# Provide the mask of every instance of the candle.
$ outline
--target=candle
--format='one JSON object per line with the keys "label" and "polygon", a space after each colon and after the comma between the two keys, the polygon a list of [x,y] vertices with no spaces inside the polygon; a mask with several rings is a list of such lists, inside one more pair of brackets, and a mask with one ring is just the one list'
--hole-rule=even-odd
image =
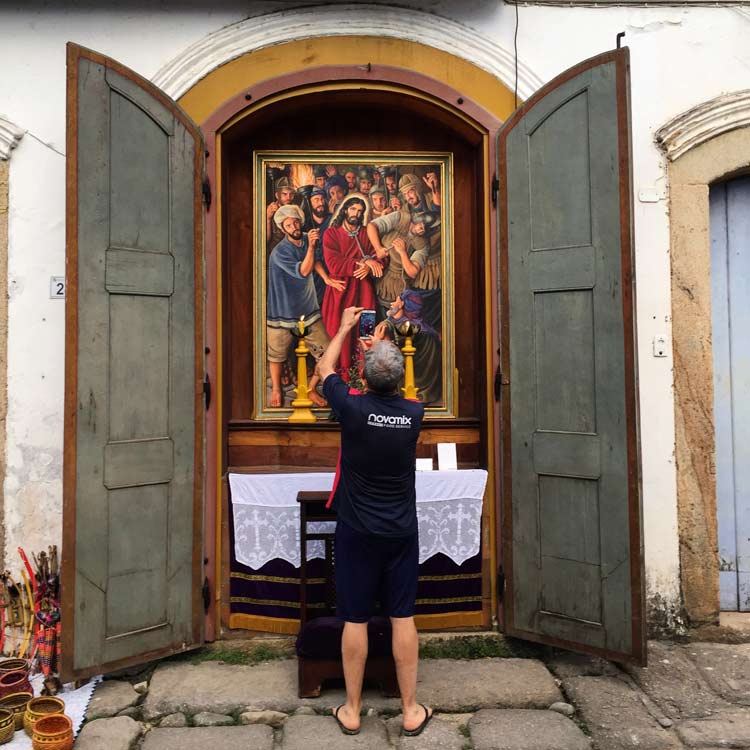
{"label": "candle", "polygon": [[304,336],[304,315],[301,315],[300,319],[298,323],[298,329],[300,336]]}

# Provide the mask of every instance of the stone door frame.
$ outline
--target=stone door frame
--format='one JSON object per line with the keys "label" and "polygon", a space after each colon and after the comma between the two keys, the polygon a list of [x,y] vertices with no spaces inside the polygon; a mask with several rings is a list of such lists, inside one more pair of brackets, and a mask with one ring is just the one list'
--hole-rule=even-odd
{"label": "stone door frame", "polygon": [[666,154],[669,191],[672,337],[673,345],[678,523],[680,550],[681,587],[685,613],[692,624],[719,622],[719,596],[718,525],[715,458],[713,366],[710,263],[709,191],[712,184],[750,171],[750,94],[750,90],[726,94],[701,104],[671,120],[656,133],[656,141]]}

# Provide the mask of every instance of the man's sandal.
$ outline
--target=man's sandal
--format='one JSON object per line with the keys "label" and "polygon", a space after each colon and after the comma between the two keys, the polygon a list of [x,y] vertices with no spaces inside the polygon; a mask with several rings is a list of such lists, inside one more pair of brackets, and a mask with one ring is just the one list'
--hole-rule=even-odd
{"label": "man's sandal", "polygon": [[338,716],[339,710],[346,704],[342,704],[335,708],[332,713],[342,733],[349,736],[352,736],[360,734],[360,728],[355,729],[351,729],[345,726]]}
{"label": "man's sandal", "polygon": [[425,717],[421,724],[414,729],[410,730],[406,730],[405,728],[402,728],[402,734],[405,736],[417,736],[421,734],[427,726],[433,715],[427,708],[424,704],[419,704],[425,712]]}

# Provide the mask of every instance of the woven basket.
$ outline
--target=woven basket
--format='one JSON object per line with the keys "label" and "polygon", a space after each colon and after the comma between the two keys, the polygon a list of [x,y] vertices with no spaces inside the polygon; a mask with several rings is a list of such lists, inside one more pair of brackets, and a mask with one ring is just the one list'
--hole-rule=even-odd
{"label": "woven basket", "polygon": [[43,717],[52,714],[63,714],[65,709],[65,705],[63,701],[57,697],[47,696],[31,699],[27,705],[23,721],[25,731],[29,737],[33,737],[33,729],[36,722]]}
{"label": "woven basket", "polygon": [[62,714],[49,714],[39,719],[34,726],[32,738],[32,744],[33,750],[73,750],[74,736],[71,718]]}
{"label": "woven basket", "polygon": [[3,673],[13,671],[23,671],[28,673],[30,668],[30,664],[29,660],[20,658],[7,658],[0,661],[0,673]]}
{"label": "woven basket", "polygon": [[11,672],[0,673],[0,699],[8,695],[20,692],[32,692],[28,677],[28,673],[20,670],[9,671]]}
{"label": "woven basket", "polygon": [[0,709],[0,744],[4,744],[8,742],[13,738],[16,727],[13,712],[7,709]]}
{"label": "woven basket", "polygon": [[16,731],[22,729],[24,725],[23,721],[27,705],[33,696],[31,692],[20,692],[11,694],[0,700],[0,708],[10,710],[14,713]]}

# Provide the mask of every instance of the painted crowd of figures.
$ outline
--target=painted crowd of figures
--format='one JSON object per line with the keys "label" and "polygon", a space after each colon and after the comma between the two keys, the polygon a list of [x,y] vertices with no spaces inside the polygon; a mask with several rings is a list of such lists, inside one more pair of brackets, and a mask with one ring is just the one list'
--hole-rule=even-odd
{"label": "painted crowd of figures", "polygon": [[[268,261],[266,309],[267,355],[270,379],[269,407],[285,406],[285,388],[294,378],[290,360],[294,346],[293,332],[303,315],[307,331],[307,346],[317,361],[338,329],[342,311],[351,305],[376,310],[376,336],[398,339],[401,323],[408,320],[420,330],[415,337],[415,379],[420,398],[428,405],[442,405],[441,183],[440,168],[433,165],[350,165],[295,163],[267,169],[274,199],[266,206],[266,230]],[[339,370],[346,381],[355,376],[361,366],[362,344],[354,330],[342,349]],[[317,376],[310,380],[310,397],[316,406],[326,405],[317,388]]]}

